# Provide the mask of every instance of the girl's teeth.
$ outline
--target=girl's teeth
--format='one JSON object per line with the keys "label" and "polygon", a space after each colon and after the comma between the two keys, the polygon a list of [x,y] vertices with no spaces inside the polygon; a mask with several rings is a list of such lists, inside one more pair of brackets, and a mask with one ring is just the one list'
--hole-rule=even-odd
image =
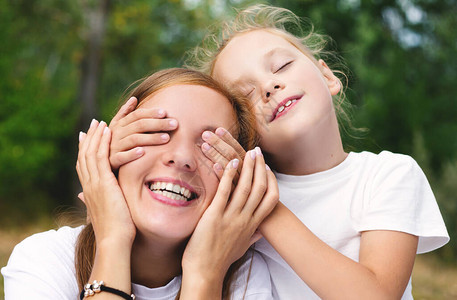
{"label": "girl's teeth", "polygon": [[288,100],[285,104],[286,108],[287,107],[293,102],[290,100]]}
{"label": "girl's teeth", "polygon": [[285,108],[284,106],[280,106],[278,110],[279,113],[283,111]]}
{"label": "girl's teeth", "polygon": [[174,185],[173,188],[173,192],[178,193],[180,193],[181,187],[178,185]]}

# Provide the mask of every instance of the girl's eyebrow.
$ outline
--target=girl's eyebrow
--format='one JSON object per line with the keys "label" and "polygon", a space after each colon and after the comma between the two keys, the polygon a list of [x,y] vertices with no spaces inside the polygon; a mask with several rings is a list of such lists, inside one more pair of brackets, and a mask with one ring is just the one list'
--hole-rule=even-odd
{"label": "girl's eyebrow", "polygon": [[273,56],[278,53],[280,54],[282,53],[286,54],[289,53],[289,50],[281,47],[278,47],[274,48],[264,54],[264,58],[267,59],[271,58]]}

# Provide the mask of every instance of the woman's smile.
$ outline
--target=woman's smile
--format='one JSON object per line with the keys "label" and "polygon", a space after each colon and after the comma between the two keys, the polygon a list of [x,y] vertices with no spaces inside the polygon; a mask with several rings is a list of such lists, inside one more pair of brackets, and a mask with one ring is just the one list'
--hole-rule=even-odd
{"label": "woman's smile", "polygon": [[221,94],[207,87],[192,85],[174,85],[162,89],[146,98],[139,109],[148,109],[161,108],[167,112],[167,117],[178,120],[178,128],[170,132],[170,140],[164,144],[144,147],[144,156],[123,166],[119,170],[119,181],[131,213],[132,219],[141,234],[151,235],[158,235],[169,238],[184,239],[190,236],[199,220],[215,195],[219,182],[217,177],[211,168],[211,164],[199,146],[202,142],[202,133],[206,130],[219,127],[230,128],[235,124],[235,115],[226,112],[233,111],[229,100]]}

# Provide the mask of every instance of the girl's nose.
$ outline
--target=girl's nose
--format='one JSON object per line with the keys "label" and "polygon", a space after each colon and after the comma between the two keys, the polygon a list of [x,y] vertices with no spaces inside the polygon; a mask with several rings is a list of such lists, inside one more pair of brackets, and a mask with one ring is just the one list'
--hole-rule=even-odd
{"label": "girl's nose", "polygon": [[271,100],[272,96],[274,96],[276,92],[284,88],[284,84],[276,80],[270,80],[265,86],[264,88],[263,95],[264,102],[268,102]]}

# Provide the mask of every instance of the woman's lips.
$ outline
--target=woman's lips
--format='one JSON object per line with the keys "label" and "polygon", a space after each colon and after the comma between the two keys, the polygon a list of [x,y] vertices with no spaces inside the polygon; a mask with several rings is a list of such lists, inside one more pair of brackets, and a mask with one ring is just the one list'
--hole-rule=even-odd
{"label": "woman's lips", "polygon": [[294,96],[287,98],[279,103],[273,112],[272,117],[270,122],[271,122],[286,114],[297,102],[301,99],[303,95],[299,95],[301,96]]}
{"label": "woman's lips", "polygon": [[198,198],[194,198],[193,200],[182,200],[174,199],[170,197],[165,194],[152,191],[148,188],[148,191],[152,198],[164,204],[177,207],[185,207],[190,205]]}
{"label": "woman's lips", "polygon": [[191,204],[196,199],[200,196],[199,195],[192,186],[187,183],[183,181],[172,178],[166,177],[160,178],[155,178],[146,182],[145,185],[149,191],[150,195],[156,200],[168,205],[177,206],[187,206]]}

